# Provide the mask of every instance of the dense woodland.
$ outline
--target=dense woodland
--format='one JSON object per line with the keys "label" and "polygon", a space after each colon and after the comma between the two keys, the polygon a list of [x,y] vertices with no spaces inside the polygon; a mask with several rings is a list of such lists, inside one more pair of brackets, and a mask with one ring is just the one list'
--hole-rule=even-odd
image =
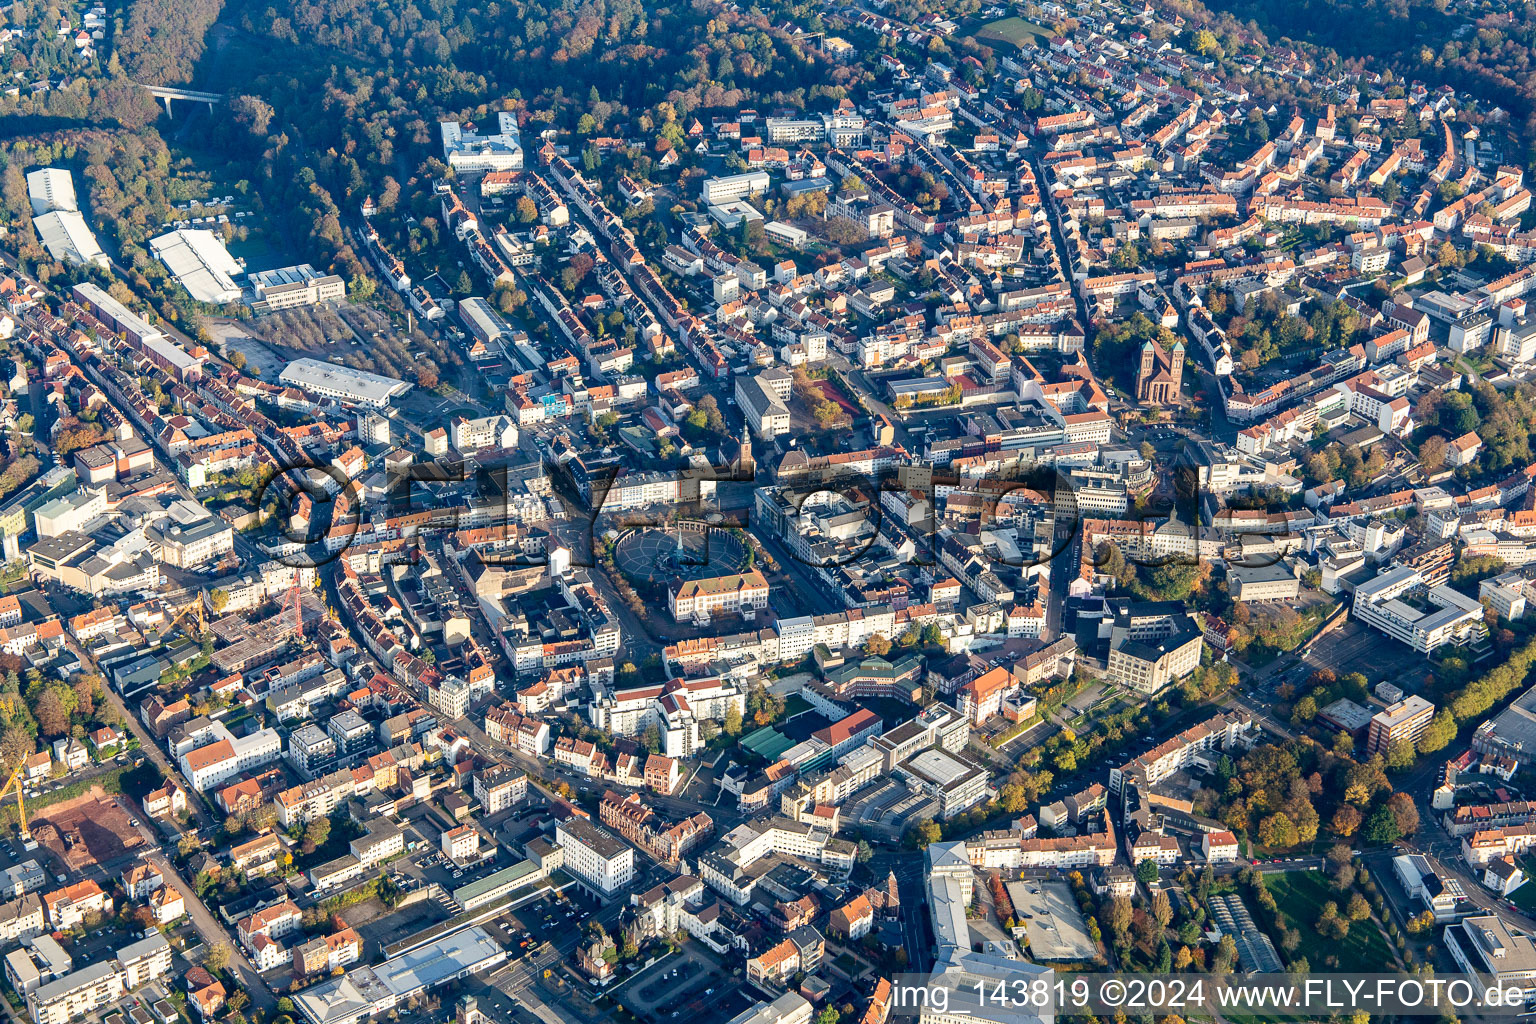
{"label": "dense woodland", "polygon": [[136,0],[128,5],[126,19],[119,22],[114,39],[116,54],[122,66],[136,82],[148,85],[182,84],[191,81],[205,48],[205,37],[222,10],[224,0]]}

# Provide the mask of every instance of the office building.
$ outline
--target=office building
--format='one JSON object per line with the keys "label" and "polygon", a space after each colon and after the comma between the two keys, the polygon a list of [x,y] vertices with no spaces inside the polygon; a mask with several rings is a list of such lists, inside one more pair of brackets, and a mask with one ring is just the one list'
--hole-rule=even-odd
{"label": "office building", "polygon": [[770,187],[770,179],[768,174],[760,169],[739,174],[708,178],[701,183],[701,198],[708,205],[719,205],[746,198],[755,194],[764,192]]}
{"label": "office building", "polygon": [[1445,585],[1429,587],[1419,570],[1408,566],[1394,566],[1356,588],[1351,612],[1363,623],[1426,655],[1444,644],[1468,645],[1486,638],[1487,634],[1482,603]]}
{"label": "office building", "polygon": [[1410,695],[1372,716],[1368,729],[1367,754],[1384,753],[1399,740],[1415,744],[1434,716],[1436,706],[1419,695]]}
{"label": "office building", "polygon": [[256,301],[253,305],[259,312],[268,312],[297,307],[343,300],[346,295],[346,282],[339,275],[321,274],[308,264],[294,266],[252,273],[249,278]]}
{"label": "office building", "polygon": [[633,880],[635,874],[633,849],[608,830],[584,818],[577,817],[561,822],[556,826],[555,841],[564,851],[564,867],[602,897],[610,897]]}

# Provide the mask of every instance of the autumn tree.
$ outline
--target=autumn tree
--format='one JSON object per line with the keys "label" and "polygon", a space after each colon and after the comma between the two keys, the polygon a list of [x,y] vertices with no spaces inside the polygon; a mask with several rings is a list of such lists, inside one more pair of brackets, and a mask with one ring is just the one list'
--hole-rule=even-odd
{"label": "autumn tree", "polygon": [[1337,809],[1331,821],[1331,829],[1338,835],[1345,837],[1352,836],[1359,828],[1363,819],[1359,810],[1350,804],[1344,804]]}
{"label": "autumn tree", "polygon": [[209,947],[202,965],[209,970],[216,972],[224,970],[229,964],[232,952],[228,943],[220,942]]}
{"label": "autumn tree", "polygon": [[1347,906],[1346,913],[1350,922],[1362,921],[1369,918],[1371,912],[1369,904],[1361,894],[1357,892],[1352,895]]}
{"label": "autumn tree", "polygon": [[1264,846],[1274,849],[1292,846],[1299,842],[1300,838],[1295,825],[1284,812],[1265,817],[1260,823],[1258,831],[1259,840]]}
{"label": "autumn tree", "polygon": [[1418,454],[1420,464],[1426,473],[1434,473],[1440,470],[1444,465],[1448,446],[1444,438],[1437,434],[1426,439],[1420,447]]}
{"label": "autumn tree", "polygon": [[1104,916],[1112,934],[1118,942],[1123,942],[1129,930],[1133,914],[1133,910],[1130,900],[1124,897],[1114,897],[1110,902],[1107,912]]}
{"label": "autumn tree", "polygon": [[1152,910],[1153,916],[1161,927],[1166,928],[1172,919],[1173,913],[1171,903],[1165,890],[1159,889],[1152,900]]}
{"label": "autumn tree", "polygon": [[70,712],[59,689],[54,687],[48,687],[38,698],[33,709],[41,733],[48,738],[62,736],[68,732],[70,723]]}
{"label": "autumn tree", "polygon": [[34,753],[36,748],[35,739],[25,730],[15,725],[5,729],[3,735],[0,735],[0,755],[8,769],[12,769]]}
{"label": "autumn tree", "polygon": [[1387,767],[1396,770],[1405,769],[1412,766],[1416,756],[1413,743],[1406,739],[1399,739],[1391,743],[1388,748],[1385,761]]}
{"label": "autumn tree", "polygon": [[1396,827],[1402,835],[1410,835],[1417,831],[1420,820],[1418,811],[1412,798],[1408,793],[1398,792],[1389,797],[1385,805],[1392,816]]}

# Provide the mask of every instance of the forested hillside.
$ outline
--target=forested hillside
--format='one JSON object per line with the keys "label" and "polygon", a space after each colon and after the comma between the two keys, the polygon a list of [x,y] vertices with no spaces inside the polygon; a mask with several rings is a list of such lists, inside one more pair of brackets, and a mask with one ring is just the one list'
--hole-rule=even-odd
{"label": "forested hillside", "polygon": [[[1536,136],[1536,6],[1529,4],[1448,4],[1446,0],[1207,0],[1206,8],[1252,24],[1274,40],[1289,39],[1330,48],[1346,59],[1359,58],[1376,70],[1390,70],[1399,78],[1435,85],[1447,84],[1478,100],[1485,110],[1497,105],[1508,111],[1525,141]],[[1178,1],[1168,4],[1199,22],[1210,16],[1197,5]]]}
{"label": "forested hillside", "polygon": [[224,0],[133,0],[116,36],[117,57],[123,67],[136,81],[149,85],[183,84],[191,81],[198,62],[204,51],[207,32],[218,17]]}

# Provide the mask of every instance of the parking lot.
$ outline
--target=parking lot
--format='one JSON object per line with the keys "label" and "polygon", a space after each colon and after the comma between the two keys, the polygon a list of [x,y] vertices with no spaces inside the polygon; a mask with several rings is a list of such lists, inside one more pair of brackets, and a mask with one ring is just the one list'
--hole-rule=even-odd
{"label": "parking lot", "polygon": [[1386,679],[1409,690],[1418,688],[1428,670],[1423,657],[1406,646],[1354,620],[1348,622],[1315,641],[1305,661],[1312,669],[1327,668],[1340,675],[1356,671],[1365,674],[1370,685]]}
{"label": "parking lot", "polygon": [[528,935],[530,948],[546,941],[555,946],[570,945],[561,941],[578,935],[593,909],[589,898],[576,893],[573,887],[567,894],[569,898],[548,897],[528,904],[506,915],[497,921],[511,934],[516,933],[520,941],[508,943],[508,948],[515,952],[526,947],[521,945],[521,936]]}
{"label": "parking lot", "polygon": [[614,993],[614,998],[627,1009],[643,1019],[655,1022],[729,1020],[755,1000],[740,990],[740,981],[727,973],[698,946],[690,942],[680,950],[634,976]]}
{"label": "parking lot", "polygon": [[399,874],[418,880],[420,884],[435,883],[448,893],[510,864],[512,860],[487,838],[482,840],[482,852],[491,851],[492,855],[483,861],[468,867],[457,866],[441,852],[442,823],[430,814],[426,805],[418,805],[407,811],[403,824],[408,848],[414,843],[415,847],[408,858],[395,862],[394,867]]}

